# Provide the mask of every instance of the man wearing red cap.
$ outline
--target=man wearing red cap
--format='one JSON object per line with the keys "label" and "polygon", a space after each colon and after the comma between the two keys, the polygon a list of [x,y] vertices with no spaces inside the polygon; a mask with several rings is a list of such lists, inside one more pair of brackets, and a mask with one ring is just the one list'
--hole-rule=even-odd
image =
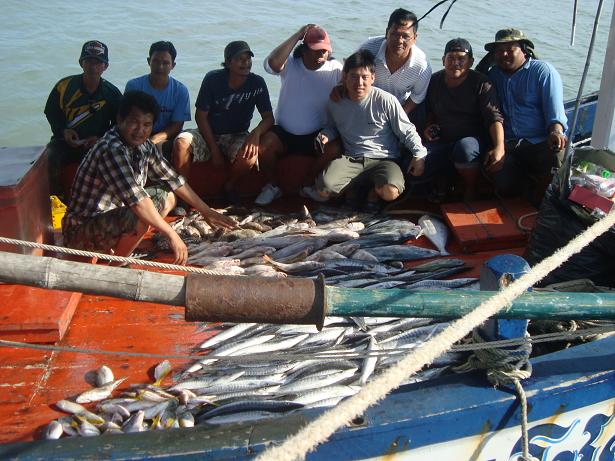
{"label": "man wearing red cap", "polygon": [[[281,88],[275,115],[276,125],[263,137],[259,156],[260,168],[267,174],[269,181],[254,202],[260,205],[265,205],[281,196],[281,189],[276,185],[275,170],[277,158],[288,153],[316,155],[314,144],[315,137],[326,122],[326,105],[332,88],[340,81],[342,64],[331,58],[332,46],[327,32],[319,26],[309,24],[302,27],[272,51],[265,60],[265,69],[268,73],[281,76]],[[334,149],[328,147],[315,164],[314,173],[326,165],[335,155]]]}

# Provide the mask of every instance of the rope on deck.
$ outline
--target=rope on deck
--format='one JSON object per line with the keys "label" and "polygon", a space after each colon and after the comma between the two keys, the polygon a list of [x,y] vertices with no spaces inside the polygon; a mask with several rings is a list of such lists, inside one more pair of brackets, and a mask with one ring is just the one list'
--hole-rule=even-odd
{"label": "rope on deck", "polygon": [[107,260],[113,262],[132,264],[143,266],[196,273],[212,275],[229,275],[223,272],[190,266],[186,266],[143,260],[135,258],[125,257],[74,249],[66,247],[62,247],[34,242],[18,240],[5,237],[0,237],[0,243],[31,248],[34,248],[77,256],[81,256],[91,258],[95,257],[102,260]]}
{"label": "rope on deck", "polygon": [[371,406],[383,399],[389,393],[423,367],[430,364],[440,355],[482,323],[505,307],[553,270],[609,229],[615,224],[615,210],[612,210],[608,215],[590,227],[552,255],[533,267],[530,271],[484,302],[471,312],[453,323],[395,365],[367,384],[356,394],[304,427],[279,446],[268,449],[257,457],[257,461],[277,461],[302,460],[321,443],[325,441],[336,431],[360,416]]}

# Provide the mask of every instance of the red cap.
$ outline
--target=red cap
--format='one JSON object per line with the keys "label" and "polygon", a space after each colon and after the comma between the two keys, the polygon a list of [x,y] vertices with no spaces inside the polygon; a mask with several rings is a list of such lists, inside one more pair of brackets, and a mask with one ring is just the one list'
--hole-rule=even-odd
{"label": "red cap", "polygon": [[330,39],[326,31],[320,27],[316,26],[309,28],[304,37],[303,43],[307,45],[310,49],[315,50],[326,50],[332,53],[332,49]]}

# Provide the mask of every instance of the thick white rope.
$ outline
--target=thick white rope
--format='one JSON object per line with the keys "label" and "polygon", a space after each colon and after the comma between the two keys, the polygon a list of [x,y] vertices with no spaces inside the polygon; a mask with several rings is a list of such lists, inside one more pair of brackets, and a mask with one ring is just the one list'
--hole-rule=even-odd
{"label": "thick white rope", "polygon": [[142,260],[137,258],[123,257],[69,248],[50,245],[27,241],[18,240],[0,236],[0,243],[8,244],[18,246],[41,249],[48,251],[92,258],[95,257],[102,260],[106,260],[114,262],[118,262],[165,269],[213,275],[229,275],[223,272],[190,266],[183,266],[172,264],[162,263],[154,261]]}
{"label": "thick white rope", "polygon": [[590,227],[552,255],[536,265],[533,269],[487,300],[470,313],[456,321],[394,366],[390,368],[365,386],[354,396],[343,402],[303,428],[280,445],[267,450],[257,457],[257,461],[278,461],[303,460],[307,454],[329,438],[334,432],[365,412],[368,408],[384,398],[389,393],[424,366],[429,364],[479,325],[505,307],[553,270],[609,229],[615,224],[615,211],[611,211],[607,216]]}

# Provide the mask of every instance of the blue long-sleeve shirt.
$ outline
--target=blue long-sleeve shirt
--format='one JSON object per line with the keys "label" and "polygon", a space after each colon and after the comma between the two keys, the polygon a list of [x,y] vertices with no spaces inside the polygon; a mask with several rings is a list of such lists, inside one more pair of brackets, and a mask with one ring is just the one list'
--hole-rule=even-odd
{"label": "blue long-sleeve shirt", "polygon": [[555,123],[560,123],[567,131],[567,121],[563,101],[563,88],[560,75],[554,67],[546,62],[534,59],[528,58],[524,65],[511,75],[506,74],[496,65],[489,71],[489,77],[495,86],[502,111],[504,115],[504,125],[505,137],[506,141],[524,139],[534,144],[546,140],[549,134],[549,126]]}

